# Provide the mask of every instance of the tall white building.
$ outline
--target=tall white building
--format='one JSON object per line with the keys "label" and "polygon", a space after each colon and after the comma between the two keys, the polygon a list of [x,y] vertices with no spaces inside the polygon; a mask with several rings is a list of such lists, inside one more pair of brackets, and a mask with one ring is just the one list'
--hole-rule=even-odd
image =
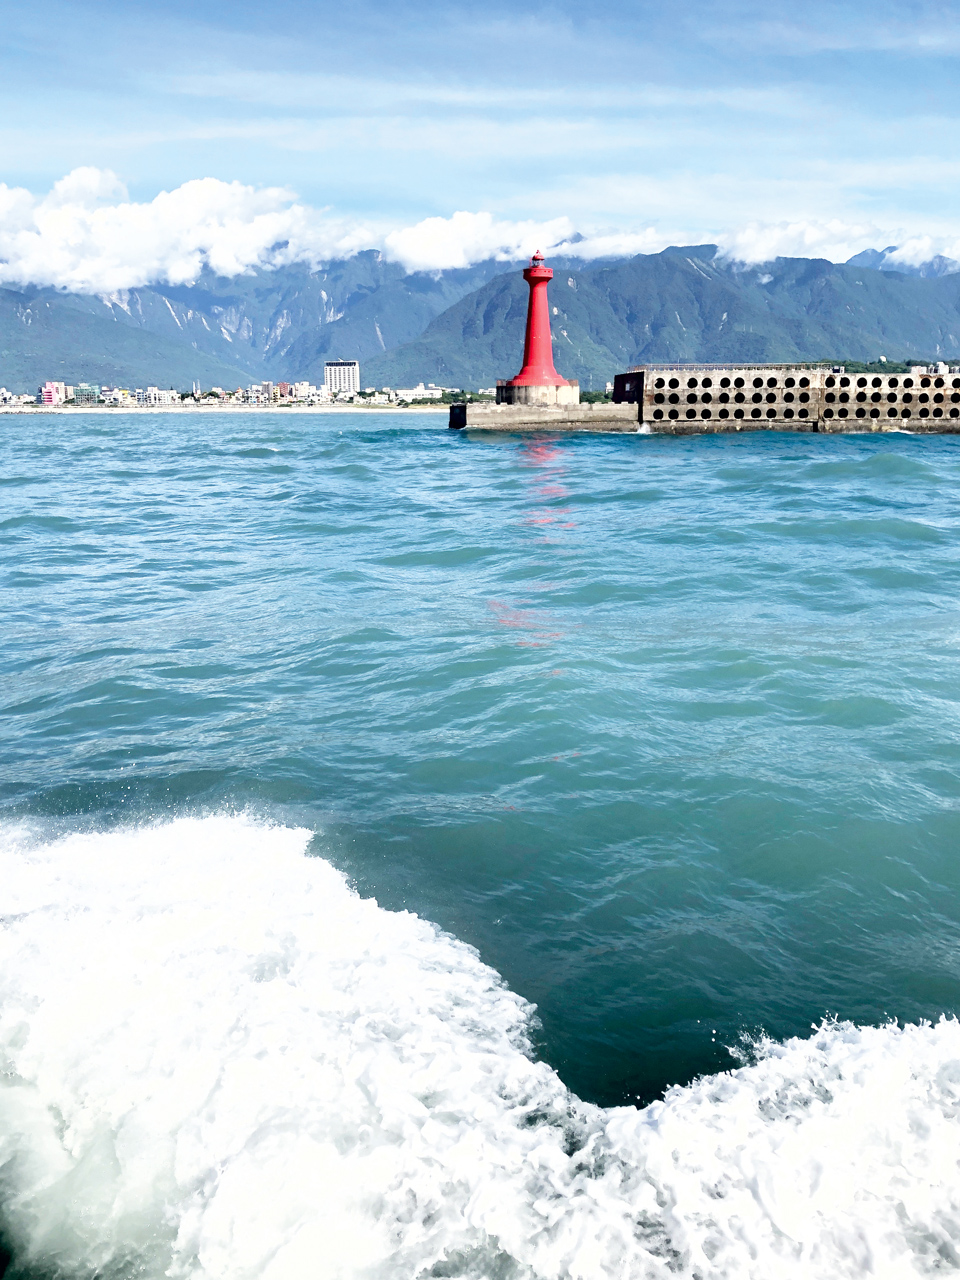
{"label": "tall white building", "polygon": [[333,360],[325,362],[324,373],[324,385],[330,394],[338,392],[357,393],[360,389],[360,367],[358,361]]}

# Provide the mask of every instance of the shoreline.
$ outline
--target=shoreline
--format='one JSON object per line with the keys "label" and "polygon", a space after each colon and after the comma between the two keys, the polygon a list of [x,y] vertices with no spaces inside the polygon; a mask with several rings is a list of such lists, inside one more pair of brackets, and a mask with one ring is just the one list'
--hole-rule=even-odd
{"label": "shoreline", "polygon": [[167,413],[178,414],[187,412],[210,413],[255,413],[274,412],[286,414],[363,413],[379,412],[393,414],[448,414],[449,405],[394,407],[381,405],[366,407],[347,405],[295,405],[285,406],[247,405],[194,405],[187,406],[164,405],[160,406],[131,405],[127,406],[76,406],[66,405],[56,406],[0,405],[0,414],[21,414],[25,415],[48,414],[72,415],[77,414],[148,414]]}

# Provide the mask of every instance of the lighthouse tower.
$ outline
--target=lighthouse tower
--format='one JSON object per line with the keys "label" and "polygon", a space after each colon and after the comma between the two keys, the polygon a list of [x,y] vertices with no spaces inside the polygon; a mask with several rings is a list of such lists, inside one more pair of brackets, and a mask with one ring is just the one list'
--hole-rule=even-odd
{"label": "lighthouse tower", "polygon": [[508,381],[498,381],[496,399],[498,404],[528,405],[579,405],[579,382],[566,380],[558,375],[553,362],[547,287],[554,270],[545,266],[543,255],[537,250],[523,275],[530,288],[526,325],[523,365],[519,373]]}

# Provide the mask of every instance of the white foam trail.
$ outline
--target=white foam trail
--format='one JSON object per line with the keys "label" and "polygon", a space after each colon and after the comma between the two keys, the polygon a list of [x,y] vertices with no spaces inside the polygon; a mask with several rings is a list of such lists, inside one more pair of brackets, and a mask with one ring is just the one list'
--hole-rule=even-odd
{"label": "white foam trail", "polygon": [[61,1275],[209,1280],[400,1280],[430,1274],[494,1278],[698,1277],[749,1280],[924,1276],[960,1266],[960,1028],[955,1021],[897,1029],[825,1025],[808,1040],[763,1045],[756,1064],[674,1090],[650,1108],[603,1111],[572,1098],[553,1071],[526,1056],[529,1010],[469,948],[408,913],[391,913],[356,895],[329,863],[303,855],[310,833],[219,817],[41,843],[7,828],[0,841],[0,1175],[4,1230],[26,1260]]}

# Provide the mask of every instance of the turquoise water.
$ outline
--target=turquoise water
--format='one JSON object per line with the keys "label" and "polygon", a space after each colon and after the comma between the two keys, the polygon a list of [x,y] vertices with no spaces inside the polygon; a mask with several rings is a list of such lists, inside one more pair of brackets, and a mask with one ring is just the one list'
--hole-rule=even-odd
{"label": "turquoise water", "polygon": [[928,1016],[960,1006],[957,953],[960,942],[960,441],[899,436],[832,439],[456,438],[435,416],[403,419],[258,416],[3,419],[4,692],[0,755],[7,810],[86,823],[235,806],[314,825],[320,849],[384,905],[413,908],[468,942],[541,1012],[541,1051],[575,1090],[604,1104],[642,1097],[730,1062],[723,1047],[743,1029],[796,1035],[828,1011],[859,1021]]}
{"label": "turquoise water", "polygon": [[826,1015],[871,1025],[952,1015],[960,1005],[960,441],[950,438],[842,436],[487,438],[449,433],[438,416],[185,414],[0,417],[0,535],[3,563],[2,821],[45,840],[73,832],[103,833],[160,820],[225,815],[312,832],[310,848],[388,911],[411,910],[474,948],[536,1012],[534,1050],[586,1104],[650,1103],[670,1085],[727,1069],[742,1034],[805,1038]]}

